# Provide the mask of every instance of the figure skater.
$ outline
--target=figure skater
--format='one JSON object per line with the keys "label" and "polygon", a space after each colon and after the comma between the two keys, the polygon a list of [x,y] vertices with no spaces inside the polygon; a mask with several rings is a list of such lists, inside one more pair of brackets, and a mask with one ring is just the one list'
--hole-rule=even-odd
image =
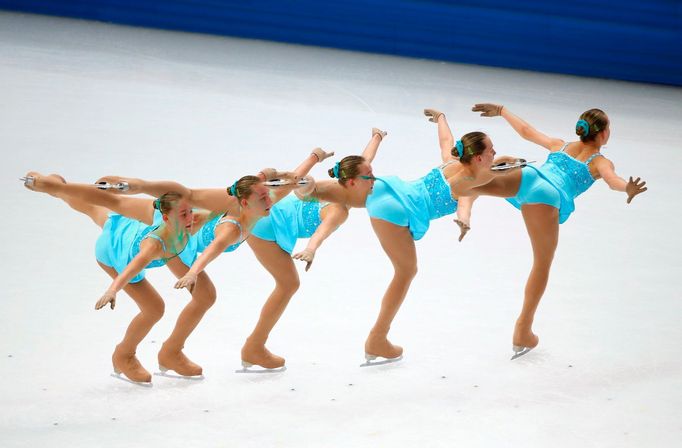
{"label": "figure skater", "polygon": [[[441,135],[440,142],[443,165],[430,171],[427,175],[415,181],[407,182],[395,176],[374,177],[371,165],[379,145],[386,133],[373,128],[372,139],[361,156],[347,156],[329,170],[330,177],[337,178],[336,182],[325,181],[316,183],[312,196],[325,201],[342,204],[348,207],[366,207],[370,216],[372,226],[383,248],[394,266],[394,275],[383,297],[378,317],[365,342],[365,357],[367,361],[363,366],[394,362],[402,358],[402,348],[389,342],[387,336],[392,322],[400,307],[417,272],[417,261],[414,241],[421,239],[429,227],[429,221],[456,212],[458,203],[451,197],[449,187],[444,176],[448,167],[458,162],[442,148],[451,146],[452,136]],[[460,240],[469,229],[469,216],[471,205],[467,198],[459,212]],[[427,116],[431,116],[436,111],[426,110]],[[376,361],[380,356],[384,361]]]}
{"label": "figure skater", "polygon": [[[501,105],[484,103],[475,105],[472,110],[486,117],[501,116],[525,139],[544,147],[550,151],[546,163],[539,168],[528,165],[505,174],[496,173],[487,168],[487,163],[472,165],[453,180],[451,187],[454,195],[478,195],[482,194],[502,197],[521,210],[531,242],[534,262],[526,284],[523,307],[515,325],[513,340],[514,360],[538,345],[539,339],[532,331],[532,325],[537,307],[546,287],[553,258],[558,242],[559,224],[565,222],[574,210],[574,199],[589,188],[598,179],[604,179],[611,189],[626,193],[628,205],[635,196],[647,190],[640,178],[625,180],[616,174],[613,163],[600,153],[600,148],[607,143],[610,135],[609,120],[606,114],[598,109],[590,109],[582,114],[574,127],[580,141],[568,142],[545,135]],[[474,157],[489,160],[495,155],[490,139],[484,135],[465,135],[456,145],[462,158]]]}
{"label": "figure skater", "polygon": [[[167,265],[176,273],[186,264],[191,265],[196,257],[195,251],[190,247],[186,249],[190,241],[190,234],[211,217],[208,212],[193,213],[188,203],[176,192],[163,193],[157,200],[121,197],[116,196],[90,185],[68,183],[59,175],[44,176],[31,171],[26,177],[25,184],[29,189],[46,193],[63,200],[74,209],[88,216],[103,230],[96,244],[96,258],[99,265],[115,280],[95,305],[96,310],[108,305],[113,309],[116,302],[116,294],[122,289],[135,301],[140,310],[129,325],[122,341],[117,346],[111,358],[115,374],[122,374],[132,382],[151,386],[151,376],[134,355],[138,345],[164,313],[164,301],[144,276],[144,269]],[[173,333],[160,350],[158,358],[161,369],[172,369],[181,374],[192,376],[201,375],[201,368],[193,364],[181,352],[184,341],[195,327],[184,322],[181,314]],[[206,276],[186,310],[197,302],[215,301],[215,289]]]}

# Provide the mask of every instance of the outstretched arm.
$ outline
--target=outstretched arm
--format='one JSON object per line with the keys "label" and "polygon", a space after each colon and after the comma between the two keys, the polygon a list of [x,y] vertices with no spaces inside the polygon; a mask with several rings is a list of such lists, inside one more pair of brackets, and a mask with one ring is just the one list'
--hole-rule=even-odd
{"label": "outstretched arm", "polygon": [[424,109],[424,115],[428,117],[429,121],[437,123],[439,143],[442,161],[445,163],[453,159],[452,150],[455,144],[455,141],[444,113],[434,109]]}
{"label": "outstretched arm", "polygon": [[457,212],[456,211],[457,217],[454,221],[460,228],[460,235],[458,241],[461,242],[464,237],[468,232],[471,229],[470,224],[471,212],[474,201],[478,198],[478,195],[473,195],[471,196],[464,196],[460,197],[458,201]]}
{"label": "outstretched arm", "polygon": [[329,153],[318,147],[313,149],[309,156],[294,170],[294,174],[300,177],[306,176],[315,164],[320,163],[327,158],[332,157],[335,153],[330,151]]}
{"label": "outstretched arm", "polygon": [[112,310],[115,306],[116,294],[123,288],[152,261],[162,255],[162,248],[158,241],[149,239],[145,239],[140,245],[140,251],[119,275],[115,278],[110,286],[101,298],[96,302],[95,309],[98,310],[109,304]]}
{"label": "outstretched arm", "polygon": [[472,111],[477,112],[481,112],[481,116],[488,117],[492,117],[500,115],[506,120],[521,137],[527,140],[542,146],[551,151],[555,151],[561,148],[564,143],[561,139],[550,137],[537,130],[525,121],[511,112],[505,106],[488,103],[481,103],[473,106]]}
{"label": "outstretched arm", "polygon": [[372,163],[375,157],[378,150],[379,146],[383,139],[388,133],[377,128],[372,128],[372,135],[370,140],[361,155],[368,163]]}
{"label": "outstretched arm", "polygon": [[647,191],[646,182],[642,181],[637,177],[634,181],[632,177],[629,177],[629,181],[626,181],[617,175],[613,163],[609,160],[602,157],[598,162],[597,167],[599,174],[609,186],[613,190],[627,193],[627,203],[629,204],[635,196],[644,192]]}
{"label": "outstretched arm", "polygon": [[324,215],[322,221],[309,240],[308,244],[304,250],[291,257],[306,262],[305,272],[309,270],[313,262],[316,251],[322,244],[339,226],[345,222],[348,216],[348,210],[345,206],[338,204],[329,204],[321,211]]}
{"label": "outstretched arm", "polygon": [[236,243],[239,237],[239,229],[235,226],[225,226],[224,224],[215,228],[215,236],[213,240],[207,247],[193,264],[188,272],[175,283],[175,289],[187,288],[191,293],[197,281],[197,276],[230,245]]}

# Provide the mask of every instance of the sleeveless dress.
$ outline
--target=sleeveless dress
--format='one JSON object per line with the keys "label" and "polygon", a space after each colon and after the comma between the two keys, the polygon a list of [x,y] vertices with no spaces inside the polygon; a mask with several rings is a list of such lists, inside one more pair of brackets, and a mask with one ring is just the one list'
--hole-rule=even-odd
{"label": "sleeveless dress", "polygon": [[522,178],[517,196],[505,199],[519,210],[523,204],[546,204],[559,209],[559,223],[564,223],[575,209],[574,199],[587,190],[595,181],[589,170],[589,165],[595,157],[602,156],[599,152],[594,154],[584,162],[577,160],[565,152],[568,142],[559,151],[550,153],[545,163],[539,168],[529,165],[522,168]]}
{"label": "sleeveless dress", "polygon": [[[164,252],[166,252],[165,242],[153,232],[159,228],[163,221],[161,212],[155,209],[151,226],[136,220],[111,212],[104,226],[101,234],[96,241],[95,250],[96,259],[101,263],[114,269],[120,274],[135,257],[139,254],[141,242],[147,238],[152,238],[161,242]],[[145,279],[145,270],[162,266],[175,256],[179,256],[184,263],[190,262],[190,266],[196,257],[196,253],[191,249],[191,237],[183,249],[172,257],[153,260],[139,273],[129,283],[137,283]]]}
{"label": "sleeveless dress", "polygon": [[367,196],[366,206],[370,217],[384,220],[403,227],[408,227],[414,241],[421,239],[429,228],[430,221],[453,213],[457,210],[457,202],[451,195],[450,187],[443,174],[443,169],[449,163],[433,169],[425,176],[419,179],[408,182],[395,176],[377,177],[372,192]]}

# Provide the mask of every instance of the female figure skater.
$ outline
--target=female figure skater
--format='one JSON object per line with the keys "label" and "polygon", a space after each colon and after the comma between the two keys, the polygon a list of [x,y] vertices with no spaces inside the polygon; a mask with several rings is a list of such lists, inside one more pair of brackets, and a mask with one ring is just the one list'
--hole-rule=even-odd
{"label": "female figure skater", "polygon": [[[451,184],[454,193],[460,195],[483,194],[507,198],[508,202],[520,209],[530,237],[534,260],[526,285],[522,310],[516,322],[513,337],[513,359],[526,353],[538,345],[539,339],[531,330],[536,309],[547,285],[551,265],[558,242],[559,224],[565,222],[574,209],[574,199],[589,188],[597,179],[604,179],[611,189],[626,193],[628,205],[635,196],[647,190],[639,178],[626,181],[616,174],[613,163],[599,152],[602,145],[606,144],[610,135],[609,120],[606,114],[597,108],[582,113],[574,129],[580,141],[568,142],[545,135],[501,105],[487,104],[475,104],[472,110],[486,117],[501,116],[525,139],[544,147],[550,151],[546,163],[540,168],[526,166],[519,170],[514,170],[506,176],[495,175],[489,170],[480,170],[458,178],[457,183]],[[463,138],[459,145],[467,153],[494,153],[489,139],[467,141]]]}
{"label": "female figure skater", "polygon": [[[323,203],[313,198],[302,200],[295,196],[289,196],[272,207],[269,216],[259,220],[253,229],[248,243],[259,261],[275,280],[275,287],[262,308],[258,322],[242,348],[241,353],[242,364],[245,370],[255,364],[268,369],[278,369],[284,367],[285,359],[270,352],[265,348],[265,344],[272,330],[300,285],[299,275],[291,258],[306,262],[306,271],[310,268],[317,250],[324,240],[339,226],[345,221],[348,215],[348,208],[341,204]],[[298,238],[310,238],[306,249],[292,256],[294,247]],[[321,162],[334,153],[314,153],[315,162]],[[305,176],[309,169],[302,166],[293,171],[299,176]]]}
{"label": "female figure skater", "polygon": [[[416,252],[414,241],[422,238],[429,226],[429,221],[456,211],[458,203],[451,197],[449,187],[444,176],[449,165],[458,164],[449,154],[453,137],[439,134],[439,138],[444,165],[434,169],[422,178],[412,182],[406,182],[394,176],[384,177],[373,177],[371,164],[379,144],[386,133],[374,128],[372,138],[362,156],[347,156],[329,170],[330,177],[336,178],[337,182],[318,182],[311,195],[322,200],[343,204],[349,207],[366,207],[370,215],[372,226],[384,250],[393,264],[394,275],[382,300],[379,315],[365,343],[365,355],[367,362],[362,366],[396,361],[402,358],[402,348],[389,342],[387,336],[390,326],[404,299],[417,270]],[[465,200],[458,213],[461,232],[460,240],[468,230],[470,200]],[[432,117],[436,111],[427,110],[426,115]],[[385,361],[371,362],[382,356]]]}
{"label": "female figure skater", "polygon": [[[142,366],[134,354],[138,345],[164,313],[164,303],[161,297],[144,277],[144,269],[161,266],[167,264],[176,275],[183,270],[184,264],[191,265],[197,255],[191,248],[185,249],[189,242],[192,231],[202,225],[210,216],[208,212],[193,213],[187,202],[176,192],[165,193],[156,200],[119,197],[100,190],[91,185],[68,184],[58,175],[43,176],[38,173],[29,172],[25,184],[29,189],[45,192],[63,200],[74,209],[88,216],[104,230],[96,243],[96,257],[99,265],[115,280],[94,306],[99,310],[108,304],[113,310],[116,300],[116,295],[122,288],[136,303],[141,310],[130,323],[123,339],[117,346],[112,356],[112,362],[115,373],[122,374],[132,382],[151,386],[151,375]],[[164,344],[158,355],[159,365],[162,370],[171,369],[182,375],[192,376],[201,375],[201,368],[187,359],[181,350],[185,340],[197,324],[187,319],[187,311],[198,304],[211,303],[215,300],[215,288],[206,276],[180,317],[172,334]]]}

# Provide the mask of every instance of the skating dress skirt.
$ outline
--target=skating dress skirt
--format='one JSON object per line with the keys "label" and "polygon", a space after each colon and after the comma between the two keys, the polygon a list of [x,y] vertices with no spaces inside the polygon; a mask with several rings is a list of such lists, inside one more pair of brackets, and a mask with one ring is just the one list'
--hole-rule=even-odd
{"label": "skating dress skirt", "polygon": [[[153,238],[161,241],[165,252],[165,243],[153,232],[163,223],[162,214],[155,209],[152,225],[147,225],[139,221],[114,213],[110,214],[96,243],[95,250],[96,259],[101,263],[114,269],[120,274],[140,251],[140,243],[147,238]],[[130,281],[130,283],[137,283],[144,279],[146,269],[164,266],[173,257],[154,260]],[[191,248],[190,242],[177,254],[185,264],[192,264],[197,254]]]}

